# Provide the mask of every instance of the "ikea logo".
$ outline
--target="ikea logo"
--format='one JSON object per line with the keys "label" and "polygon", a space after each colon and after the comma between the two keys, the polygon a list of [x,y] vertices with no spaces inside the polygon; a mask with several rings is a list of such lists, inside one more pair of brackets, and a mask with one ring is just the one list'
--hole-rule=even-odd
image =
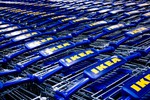
{"label": "ikea logo", "polygon": [[136,29],[132,31],[131,30],[131,34],[135,34],[140,33],[143,31],[147,30],[147,28],[143,27],[141,27]]}
{"label": "ikea logo", "polygon": [[29,37],[33,35],[38,34],[37,32],[33,32],[31,33],[25,34],[25,37]]}
{"label": "ikea logo", "polygon": [[70,63],[83,57],[85,57],[89,55],[94,53],[95,52],[91,50],[87,50],[82,52],[78,54],[77,54],[65,59],[66,62],[69,63]]}
{"label": "ikea logo", "polygon": [[148,74],[146,75],[138,81],[137,82],[136,81],[134,85],[133,83],[130,87],[137,92],[139,92],[148,85],[150,84],[150,74]]}
{"label": "ikea logo", "polygon": [[88,26],[94,26],[98,25],[107,24],[107,22],[105,21],[100,21],[93,23]]}
{"label": "ikea logo", "polygon": [[45,14],[47,12],[33,12],[33,15],[38,15]]}
{"label": "ikea logo", "polygon": [[76,18],[77,17],[72,17],[70,18],[66,18],[61,21],[63,22],[68,21]]}
{"label": "ikea logo", "polygon": [[51,15],[55,15],[55,13],[50,13],[41,15],[43,17],[50,16]]}
{"label": "ikea logo", "polygon": [[77,19],[72,21],[74,22],[78,22],[86,20],[88,20],[88,18],[86,17],[82,17],[84,18]]}
{"label": "ikea logo", "polygon": [[62,15],[60,16],[53,17],[50,19],[54,19],[52,20],[56,19],[65,17],[65,15]]}
{"label": "ikea logo", "polygon": [[122,24],[116,24],[118,25],[114,25],[107,28],[109,30],[111,30],[123,27],[125,26]]}
{"label": "ikea logo", "polygon": [[11,27],[5,28],[0,30],[0,32],[9,31],[10,31],[14,30],[18,28],[17,26],[13,26],[15,27]]}
{"label": "ikea logo", "polygon": [[51,54],[55,51],[59,49],[62,49],[63,48],[71,45],[71,43],[67,42],[65,43],[54,46],[50,48],[45,49],[44,52],[47,54]]}
{"label": "ikea logo", "polygon": [[43,39],[39,42],[46,42],[54,39],[52,37],[48,37],[50,38]]}
{"label": "ikea logo", "polygon": [[14,38],[14,41],[17,41],[22,40],[35,35],[39,33],[35,32],[31,32],[33,33],[29,33],[21,35],[20,35]]}
{"label": "ikea logo", "polygon": [[53,38],[51,37],[37,41],[34,41],[27,43],[28,48],[34,48],[40,45],[49,41],[53,40]]}
{"label": "ikea logo", "polygon": [[18,35],[22,33],[24,33],[28,31],[29,30],[25,29],[23,30],[15,31],[4,35],[7,37],[9,37]]}
{"label": "ikea logo", "polygon": [[91,72],[94,72],[92,73],[97,74],[102,71],[115,64],[121,61],[121,59],[117,57],[115,57],[111,59],[106,61],[98,66],[92,69],[91,68]]}

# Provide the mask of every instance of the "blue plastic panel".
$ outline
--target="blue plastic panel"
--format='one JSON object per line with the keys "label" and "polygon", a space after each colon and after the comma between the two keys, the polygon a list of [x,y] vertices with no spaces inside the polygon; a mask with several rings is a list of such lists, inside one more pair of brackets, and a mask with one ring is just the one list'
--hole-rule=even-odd
{"label": "blue plastic panel", "polygon": [[102,61],[96,63],[88,68],[89,69],[84,70],[84,75],[85,75],[90,78],[94,80],[97,79],[108,72],[122,65],[126,62],[126,59],[120,56],[113,56],[108,58],[107,58]]}
{"label": "blue plastic panel", "polygon": [[4,36],[5,38],[9,38],[14,36],[19,35],[21,34],[29,31],[28,29],[24,29],[22,30],[16,31],[9,33],[5,34]]}
{"label": "blue plastic panel", "polygon": [[29,33],[21,35],[20,35],[12,39],[13,42],[15,42],[26,39],[35,35],[40,34],[36,32],[31,32],[33,33]]}
{"label": "blue plastic panel", "polygon": [[124,85],[122,89],[123,89],[124,92],[128,94],[132,97],[136,99],[139,99],[143,97],[141,96],[143,96],[150,91],[150,70],[149,70],[145,72],[140,75],[136,76],[131,79]]}
{"label": "blue plastic panel", "polygon": [[44,57],[45,57],[55,54],[59,53],[70,48],[74,47],[76,45],[72,42],[64,42],[66,43],[62,43],[51,46],[45,49],[40,51],[40,54]]}
{"label": "blue plastic panel", "polygon": [[53,36],[54,37],[50,37],[43,39],[29,42],[25,44],[26,48],[31,49],[35,48],[41,45],[52,42],[57,40],[57,38]]}
{"label": "blue plastic panel", "polygon": [[142,27],[137,28],[125,33],[125,35],[131,37],[135,37],[146,32],[150,31],[150,29],[146,27],[142,26]]}
{"label": "blue plastic panel", "polygon": [[74,53],[68,56],[63,58],[64,59],[59,60],[60,64],[64,66],[64,67],[68,67],[73,65],[77,63],[85,60],[92,57],[96,56],[98,54],[97,50],[93,49],[88,49],[84,50],[79,51],[81,52]]}
{"label": "blue plastic panel", "polygon": [[115,24],[117,25],[113,25],[107,28],[102,29],[107,32],[112,32],[120,29],[126,27],[126,25],[124,24]]}

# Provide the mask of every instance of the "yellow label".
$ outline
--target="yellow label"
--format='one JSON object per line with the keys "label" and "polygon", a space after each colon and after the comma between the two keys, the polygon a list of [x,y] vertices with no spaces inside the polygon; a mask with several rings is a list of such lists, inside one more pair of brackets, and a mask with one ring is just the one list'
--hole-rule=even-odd
{"label": "yellow label", "polygon": [[50,54],[55,51],[62,48],[72,45],[68,42],[66,43],[64,43],[50,48],[45,49],[45,53]]}
{"label": "yellow label", "polygon": [[92,50],[87,50],[78,54],[65,59],[66,62],[69,63],[79,59],[86,56],[91,54],[94,53]]}
{"label": "yellow label", "polygon": [[138,81],[131,85],[130,87],[137,92],[139,92],[148,85],[150,84],[150,74],[148,74],[142,78]]}
{"label": "yellow label", "polygon": [[43,42],[49,41],[54,39],[50,37],[49,38],[43,39],[40,41]]}
{"label": "yellow label", "polygon": [[101,24],[106,24],[108,22],[104,21],[100,21],[93,23],[88,26],[95,26]]}
{"label": "yellow label", "polygon": [[23,30],[21,31],[23,32],[27,32],[29,30],[25,29]]}
{"label": "yellow label", "polygon": [[109,30],[111,30],[125,26],[122,24],[116,24],[118,25],[114,25],[107,28]]}
{"label": "yellow label", "polygon": [[56,19],[61,18],[66,16],[64,15],[60,15],[62,16],[57,16],[50,19]]}
{"label": "yellow label", "polygon": [[106,61],[98,66],[94,67],[96,68],[91,69],[91,72],[95,73],[93,74],[98,74],[99,72],[104,70],[113,65],[121,61],[121,59],[117,57],[115,57],[110,60]]}
{"label": "yellow label", "polygon": [[23,12],[20,13],[22,14],[26,14],[28,12],[25,11]]}
{"label": "yellow label", "polygon": [[146,30],[148,29],[144,27],[141,27],[139,28],[132,31],[131,30],[131,34],[136,34]]}
{"label": "yellow label", "polygon": [[56,13],[51,13],[42,15],[40,16],[44,17],[51,15],[54,15]]}
{"label": "yellow label", "polygon": [[70,17],[72,18],[66,18],[61,21],[64,22],[70,20],[75,19],[75,17]]}
{"label": "yellow label", "polygon": [[39,34],[37,32],[33,32],[31,33],[32,35]]}
{"label": "yellow label", "polygon": [[33,48],[38,46],[45,42],[52,40],[54,39],[50,37],[50,38],[43,39],[38,41],[34,41],[27,44],[29,46],[27,47]]}
{"label": "yellow label", "polygon": [[85,18],[82,18],[78,19],[72,21],[74,22],[78,22],[84,20],[88,20],[88,18],[84,17]]}
{"label": "yellow label", "polygon": [[96,69],[92,69],[91,71],[96,74],[98,74],[100,72]]}

